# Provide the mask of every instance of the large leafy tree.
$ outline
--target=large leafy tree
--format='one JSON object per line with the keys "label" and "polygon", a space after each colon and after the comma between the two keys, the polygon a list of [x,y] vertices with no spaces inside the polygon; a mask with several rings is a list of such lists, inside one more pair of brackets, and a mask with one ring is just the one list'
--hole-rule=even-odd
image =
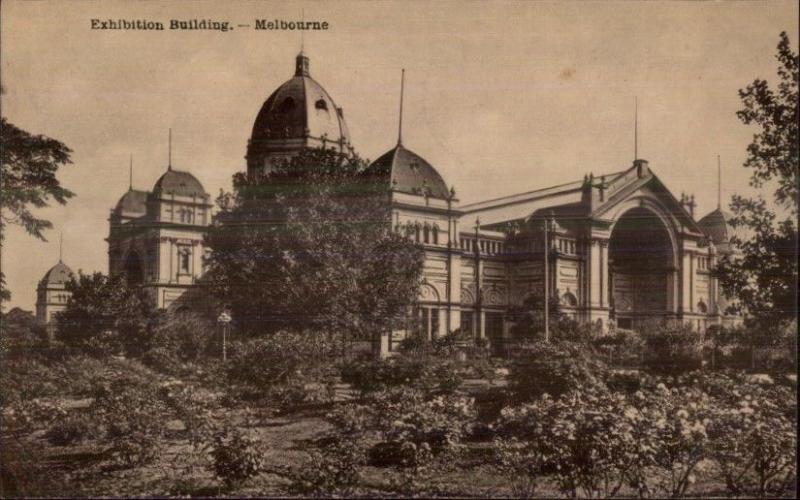
{"label": "large leafy tree", "polygon": [[66,289],[72,293],[64,311],[57,315],[57,339],[70,347],[89,350],[107,354],[121,352],[137,355],[149,349],[155,325],[160,318],[153,307],[144,290],[139,287],[129,287],[124,274],[115,275],[110,277],[96,272],[88,275],[81,274],[67,283]]}
{"label": "large leafy tree", "polygon": [[774,203],[769,203],[761,196],[751,198],[735,195],[730,206],[733,214],[730,224],[748,234],[748,238],[734,237],[732,242],[739,252],[721,259],[717,272],[726,294],[738,300],[738,306],[763,324],[777,325],[796,318],[798,273],[797,258],[797,218],[800,205],[799,189],[798,134],[798,55],[792,51],[786,32],[780,34],[777,57],[779,82],[774,89],[764,80],[758,79],[739,92],[743,105],[737,115],[743,123],[758,128],[748,149],[748,156],[744,166],[752,170],[751,183],[754,187],[774,187]]}
{"label": "large leafy tree", "polygon": [[[63,205],[75,194],[60,185],[56,175],[59,168],[70,163],[71,150],[60,141],[41,135],[33,135],[11,124],[3,117],[0,122],[0,249],[2,246],[6,223],[20,225],[32,236],[45,241],[44,231],[52,227],[52,223],[35,215],[31,209],[46,207],[52,199]],[[4,275],[0,270],[0,301],[10,300],[10,292],[6,289]]]}
{"label": "large leafy tree", "polygon": [[369,339],[392,328],[403,319],[407,308],[415,299],[421,277],[423,256],[421,248],[392,229],[387,186],[371,182],[361,174],[366,165],[359,158],[346,156],[329,149],[307,149],[291,159],[279,163],[268,173],[238,174],[234,175],[234,192],[221,194],[219,200],[220,211],[207,235],[206,243],[211,250],[210,269],[206,277],[219,301],[230,305],[236,322],[241,329],[256,335],[280,329],[325,332],[338,339]]}

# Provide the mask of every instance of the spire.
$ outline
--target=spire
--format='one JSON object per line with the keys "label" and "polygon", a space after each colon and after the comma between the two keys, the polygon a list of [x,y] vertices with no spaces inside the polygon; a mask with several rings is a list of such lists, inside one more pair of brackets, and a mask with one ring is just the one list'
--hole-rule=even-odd
{"label": "spire", "polygon": [[717,209],[721,211],[721,170],[720,155],[717,155],[717,160],[718,180],[718,184],[717,189],[718,193],[718,198]]}
{"label": "spire", "polygon": [[129,167],[129,191],[133,190],[132,186],[133,172],[133,167],[132,154],[130,154]]}
{"label": "spire", "polygon": [[60,232],[59,245],[59,263],[63,263],[62,259],[63,255],[63,232]]}
{"label": "spire", "polygon": [[304,33],[305,29],[304,14],[304,9],[301,9],[301,26],[302,24],[300,31],[301,36],[301,40],[300,55],[303,55],[304,51]]}
{"label": "spire", "polygon": [[171,170],[172,164],[171,165],[172,153],[172,139],[171,128],[169,128],[168,145],[168,170]]}
{"label": "spire", "polygon": [[401,74],[401,85],[399,114],[398,137],[398,146],[402,145],[402,129],[403,109],[404,87],[404,75],[405,71],[403,67]]}
{"label": "spire", "polygon": [[638,153],[638,96],[635,96],[635,110],[634,133],[634,160],[637,160],[639,158]]}

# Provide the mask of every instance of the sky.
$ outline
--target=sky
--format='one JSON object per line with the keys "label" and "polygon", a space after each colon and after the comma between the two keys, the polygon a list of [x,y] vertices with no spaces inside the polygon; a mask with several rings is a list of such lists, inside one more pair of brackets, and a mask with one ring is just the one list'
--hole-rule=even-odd
{"label": "sky", "polygon": [[[351,2],[191,1],[10,1],[0,7],[0,80],[3,88],[2,115],[21,129],[59,139],[72,149],[72,163],[58,172],[59,181],[77,194],[66,206],[56,205],[36,212],[55,224],[44,243],[11,226],[1,258],[14,305],[33,310],[36,283],[59,259],[59,232],[64,236],[63,260],[74,270],[107,272],[108,213],[128,188],[129,158],[133,154],[133,186],[148,191],[167,167],[169,128],[173,135],[173,167],[194,173],[212,196],[229,187],[232,174],[245,169],[244,153],[256,114],[270,93],[291,76],[301,41],[299,31],[254,30],[255,19],[327,21],[330,29],[305,33],[305,53],[311,58],[311,74],[344,110],[352,141],[362,157],[375,159],[396,143],[401,68],[406,68],[403,143],[434,165],[464,204],[568,182],[629,167],[634,157],[634,97],[638,98],[638,151],[673,194],[694,193],[698,218],[717,207],[717,155],[721,155],[723,204],[733,193],[750,194],[749,171],[742,166],[755,129],[742,125],[734,113],[742,106],[736,92],[757,78],[776,79],[778,33],[787,30],[797,51],[798,9],[796,1],[653,1],[595,2],[355,1]],[[203,20],[230,21],[233,31],[149,31],[91,30],[91,19]]]}

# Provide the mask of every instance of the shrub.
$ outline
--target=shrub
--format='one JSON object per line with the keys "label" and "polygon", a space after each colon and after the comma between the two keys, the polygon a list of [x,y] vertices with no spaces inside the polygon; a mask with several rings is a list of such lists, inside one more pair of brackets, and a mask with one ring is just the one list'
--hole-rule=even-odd
{"label": "shrub", "polygon": [[[161,350],[159,356],[182,362],[197,362],[201,356],[207,351],[214,336],[214,325],[208,321],[195,315],[187,313],[169,313],[162,316],[154,329],[153,337],[151,341],[151,350]],[[169,368],[171,365],[152,365],[161,368]]]}
{"label": "shrub", "polygon": [[214,436],[212,455],[213,461],[211,467],[215,475],[229,488],[239,485],[244,481],[258,474],[263,469],[263,453],[259,441],[251,439],[243,435],[237,428],[225,428]]}
{"label": "shrub", "polygon": [[87,415],[83,413],[69,415],[64,419],[57,422],[48,430],[45,436],[49,443],[58,446],[66,446],[76,444],[84,441],[92,437],[96,427],[96,423]]}
{"label": "shrub", "polygon": [[3,432],[20,433],[28,433],[36,430],[45,429],[56,422],[66,418],[67,414],[66,410],[59,404],[39,399],[24,399],[15,401],[11,404],[4,407],[0,414]]}
{"label": "shrub", "polygon": [[376,359],[346,363],[341,366],[341,376],[343,381],[349,384],[360,393],[362,398],[372,393],[403,386],[416,388],[426,392],[433,392],[441,394],[452,394],[462,384],[463,380],[455,361],[430,356],[416,357],[402,355],[387,359]]}
{"label": "shrub", "polygon": [[606,362],[611,366],[634,367],[640,364],[644,348],[644,341],[642,337],[639,333],[629,330],[617,330],[611,334],[596,337],[592,343],[596,350],[604,356]]}
{"label": "shrub", "polygon": [[581,345],[567,342],[536,342],[525,346],[524,354],[518,357],[511,366],[509,378],[509,392],[513,399],[519,402],[531,401],[545,394],[556,397],[571,390],[587,386],[602,386],[606,367],[591,351]]}
{"label": "shrub", "polygon": [[100,387],[92,410],[101,420],[105,429],[105,439],[111,443],[110,451],[120,465],[128,467],[148,463],[156,457],[160,449],[165,431],[167,407],[159,395],[157,386],[145,383],[134,385],[125,380],[117,380],[106,386]]}
{"label": "shrub", "polygon": [[510,480],[512,496],[516,498],[531,498],[536,496],[542,474],[543,456],[536,447],[529,446],[526,442],[513,438],[508,438],[494,441],[494,450],[496,465],[500,472]]}
{"label": "shrub", "polygon": [[[280,332],[265,338],[232,344],[231,358],[227,368],[227,377],[229,382],[241,386],[250,397],[260,399],[269,399],[280,405],[286,406],[309,400],[330,400],[333,394],[333,384],[336,380],[336,368],[330,360],[333,354],[333,347],[323,335],[311,333],[300,333]],[[314,390],[321,384],[326,390]]]}
{"label": "shrub", "polygon": [[[472,399],[461,396],[449,395],[431,396],[420,390],[406,387],[400,387],[370,394],[365,402],[343,405],[327,416],[334,428],[331,438],[335,441],[359,443],[367,447],[365,456],[366,462],[376,466],[397,468],[400,478],[389,486],[407,495],[419,491],[418,481],[434,471],[431,465],[438,462],[444,465],[461,447],[461,441],[470,430],[474,417],[474,404]],[[337,455],[333,453],[325,463],[336,463]],[[331,453],[322,449],[323,454]],[[353,467],[359,465],[351,461]],[[353,477],[349,471],[347,477]]]}
{"label": "shrub", "polygon": [[703,352],[705,345],[704,335],[700,332],[694,331],[690,325],[686,324],[659,326],[646,329],[643,333],[645,348],[643,359],[643,365],[654,373],[675,374],[700,369],[703,363]]}
{"label": "shrub", "polygon": [[765,389],[756,385],[730,381],[733,388],[727,398],[722,398],[715,404],[708,429],[711,454],[719,466],[719,476],[724,481],[729,492],[738,495],[754,492],[760,497],[783,495],[796,479],[795,467],[797,438],[795,408],[787,408],[786,402],[794,399],[795,395],[789,391]]}
{"label": "shrub", "polygon": [[316,450],[311,452],[307,461],[302,467],[293,472],[293,479],[290,489],[293,493],[317,496],[325,495],[350,496],[354,494],[362,476],[361,469],[365,463],[365,453],[362,445],[356,441],[345,439],[337,439],[321,450]]}
{"label": "shrub", "polygon": [[639,462],[631,460],[632,453],[639,445],[633,423],[637,415],[630,409],[624,397],[596,388],[568,392],[556,400],[546,394],[534,402],[523,406],[504,410],[498,425],[503,435],[517,439],[503,439],[495,444],[498,455],[506,471],[523,478],[528,485],[535,485],[537,476],[544,473],[551,474],[561,492],[574,497],[580,492],[587,497],[613,497],[627,481],[631,468]]}

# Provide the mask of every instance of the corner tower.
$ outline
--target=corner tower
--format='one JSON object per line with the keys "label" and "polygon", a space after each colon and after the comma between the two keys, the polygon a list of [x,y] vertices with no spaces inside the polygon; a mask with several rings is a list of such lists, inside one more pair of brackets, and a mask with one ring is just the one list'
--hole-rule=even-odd
{"label": "corner tower", "polygon": [[349,133],[342,108],[337,106],[325,89],[310,76],[310,59],[301,52],[296,58],[294,76],[276,89],[263,104],[256,118],[248,144],[246,157],[248,173],[259,171],[269,171],[274,162],[289,158],[304,148],[323,147],[334,148],[346,154],[353,153]]}

